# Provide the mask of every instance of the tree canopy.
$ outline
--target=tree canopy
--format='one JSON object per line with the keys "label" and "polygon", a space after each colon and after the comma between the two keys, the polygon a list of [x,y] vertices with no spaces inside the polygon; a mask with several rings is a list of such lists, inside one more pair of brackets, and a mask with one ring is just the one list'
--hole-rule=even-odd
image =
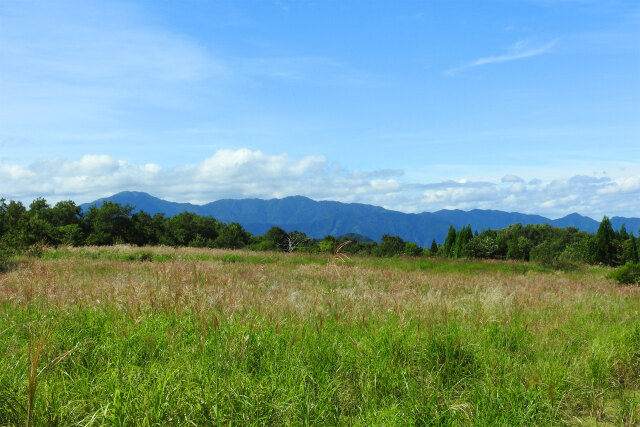
{"label": "tree canopy", "polygon": [[[199,247],[285,251],[325,252],[332,253],[342,244],[350,240],[348,236],[338,237],[326,236],[322,239],[309,238],[299,230],[287,231],[275,225],[262,236],[254,236],[236,222],[223,223],[210,216],[201,216],[187,211],[170,217],[160,214],[150,215],[142,210],[134,213],[135,207],[107,201],[84,211],[72,201],[61,201],[52,206],[45,199],[37,198],[26,208],[22,203],[0,199],[0,254],[8,254],[22,251],[34,245],[110,245],[115,244],[189,246]],[[379,242],[354,240],[340,250],[344,253],[387,257],[403,255],[411,256],[434,255],[455,258],[469,258],[531,260],[544,264],[573,263],[578,262],[616,266],[628,263],[638,263],[640,256],[638,238],[624,227],[617,231],[613,230],[610,220],[605,215],[596,234],[589,234],[573,227],[559,228],[546,225],[525,225],[517,224],[498,230],[473,231],[470,225],[457,229],[451,225],[442,247],[434,240],[427,251],[414,242],[404,241],[401,237],[385,234]]]}

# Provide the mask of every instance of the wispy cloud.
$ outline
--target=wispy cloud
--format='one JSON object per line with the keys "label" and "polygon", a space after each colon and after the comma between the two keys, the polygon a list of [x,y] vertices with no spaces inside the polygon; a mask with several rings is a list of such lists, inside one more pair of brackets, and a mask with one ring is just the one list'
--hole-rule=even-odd
{"label": "wispy cloud", "polygon": [[199,95],[203,87],[214,86],[230,74],[226,64],[214,56],[198,41],[163,28],[145,24],[145,18],[132,6],[110,3],[97,7],[75,0],[55,5],[46,2],[9,2],[0,13],[0,92],[3,101],[0,105],[0,118],[1,138],[17,136],[31,137],[39,129],[45,129],[49,138],[55,131],[96,132],[117,127],[131,118],[136,111],[190,110],[196,102],[204,97]]}
{"label": "wispy cloud", "polygon": [[545,44],[532,47],[530,42],[522,40],[509,47],[508,52],[504,54],[479,58],[461,66],[449,69],[444,71],[444,75],[452,75],[469,68],[485,65],[500,63],[536,56],[546,53],[557,44],[557,40],[554,40]]}

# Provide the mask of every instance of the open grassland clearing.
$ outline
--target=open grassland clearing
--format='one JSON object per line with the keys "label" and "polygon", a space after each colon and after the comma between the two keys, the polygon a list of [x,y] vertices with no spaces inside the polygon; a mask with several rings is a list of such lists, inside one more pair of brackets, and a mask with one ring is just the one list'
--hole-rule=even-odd
{"label": "open grassland clearing", "polygon": [[349,424],[364,425],[425,424],[526,425],[539,424],[633,425],[640,422],[640,289],[619,286],[607,278],[608,268],[588,267],[562,273],[527,263],[454,261],[431,258],[357,258],[345,261],[330,256],[193,249],[115,247],[47,249],[41,258],[20,259],[16,267],[0,276],[0,424],[24,425],[28,417],[35,424],[68,425],[114,425],[291,424]]}

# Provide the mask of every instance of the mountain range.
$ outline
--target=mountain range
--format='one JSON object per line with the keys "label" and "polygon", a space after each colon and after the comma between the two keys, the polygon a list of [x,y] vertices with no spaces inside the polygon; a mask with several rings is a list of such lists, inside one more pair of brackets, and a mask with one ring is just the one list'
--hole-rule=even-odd
{"label": "mountain range", "polygon": [[[304,232],[310,237],[321,238],[327,235],[341,236],[352,232],[379,241],[384,234],[394,235],[427,247],[433,239],[442,244],[451,225],[460,228],[469,224],[473,230],[500,229],[516,223],[527,224],[548,224],[555,227],[573,227],[592,233],[597,231],[599,222],[591,218],[575,213],[553,220],[542,216],[495,210],[443,210],[413,214],[395,211],[372,205],[331,201],[317,201],[301,196],[293,196],[280,199],[224,199],[201,205],[166,201],[143,192],[125,191],[81,205],[83,211],[94,205],[99,206],[105,201],[134,206],[134,212],[142,210],[150,214],[163,213],[167,216],[172,216],[186,211],[205,216],[212,216],[218,221],[239,223],[248,231],[256,235],[262,235],[273,226],[278,226],[287,231],[298,230]],[[618,229],[624,224],[627,230],[637,235],[640,229],[640,218],[611,217],[613,228]]]}

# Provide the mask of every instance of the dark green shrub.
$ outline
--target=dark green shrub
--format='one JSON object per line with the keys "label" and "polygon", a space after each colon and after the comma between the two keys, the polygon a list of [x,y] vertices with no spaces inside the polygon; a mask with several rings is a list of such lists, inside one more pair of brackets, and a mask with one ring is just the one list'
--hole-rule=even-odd
{"label": "dark green shrub", "polygon": [[476,258],[483,259],[496,258],[498,254],[498,246],[495,239],[491,236],[485,235],[478,236],[474,236],[468,243],[466,249],[467,256],[470,258]]}
{"label": "dark green shrub", "polygon": [[9,262],[4,258],[0,255],[0,274],[9,270],[11,266]]}
{"label": "dark green shrub", "polygon": [[616,269],[607,276],[613,279],[622,284],[640,284],[640,263],[632,264],[634,263],[626,263],[626,264]]}
{"label": "dark green shrub", "polygon": [[242,259],[240,256],[233,254],[225,254],[221,258],[223,262],[228,262],[233,263],[242,261]]}
{"label": "dark green shrub", "polygon": [[31,257],[38,258],[42,258],[43,255],[45,251],[46,247],[45,243],[41,241],[29,246],[25,252],[25,254]]}
{"label": "dark green shrub", "polygon": [[153,254],[150,252],[141,252],[137,254],[138,260],[142,262],[149,261],[149,262],[153,261]]}

